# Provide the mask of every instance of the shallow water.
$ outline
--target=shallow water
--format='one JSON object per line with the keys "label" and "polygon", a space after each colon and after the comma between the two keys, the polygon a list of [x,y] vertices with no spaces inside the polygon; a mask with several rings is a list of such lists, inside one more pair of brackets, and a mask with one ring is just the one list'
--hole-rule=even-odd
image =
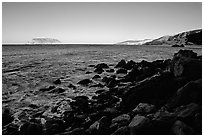
{"label": "shallow water", "polygon": [[[89,88],[81,86],[76,84],[79,80],[86,78],[92,78],[96,73],[84,74],[88,71],[93,72],[94,68],[88,67],[88,65],[97,64],[103,62],[109,64],[112,68],[122,59],[129,60],[133,60],[139,62],[143,60],[152,61],[159,59],[165,59],[172,58],[175,52],[179,51],[181,49],[188,49],[192,50],[202,56],[202,51],[200,46],[196,46],[180,48],[175,48],[163,46],[96,46],[63,45],[59,46],[3,46],[2,51],[2,96],[3,106],[10,106],[13,110],[20,108],[28,106],[30,104],[36,104],[40,106],[51,105],[56,102],[63,99],[73,97],[73,96],[86,94],[88,96],[92,96],[98,88]],[[48,85],[53,85],[53,81],[59,77],[63,83],[58,86],[64,88],[66,92],[59,94],[55,94],[39,93],[39,89],[44,87]],[[71,89],[67,86],[71,83],[77,86],[76,90]],[[101,75],[110,75],[112,74],[105,73]],[[96,80],[95,83],[100,83],[100,80]]]}

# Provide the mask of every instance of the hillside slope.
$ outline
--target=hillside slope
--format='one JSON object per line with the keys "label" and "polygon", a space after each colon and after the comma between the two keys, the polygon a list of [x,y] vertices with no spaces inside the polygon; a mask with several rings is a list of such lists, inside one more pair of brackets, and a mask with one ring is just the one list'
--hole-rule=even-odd
{"label": "hillside slope", "polygon": [[171,45],[175,44],[182,45],[180,44],[189,45],[202,45],[202,29],[198,29],[198,30],[189,31],[180,33],[172,36],[164,36],[159,38],[146,43],[143,44],[145,45],[165,45],[163,44]]}

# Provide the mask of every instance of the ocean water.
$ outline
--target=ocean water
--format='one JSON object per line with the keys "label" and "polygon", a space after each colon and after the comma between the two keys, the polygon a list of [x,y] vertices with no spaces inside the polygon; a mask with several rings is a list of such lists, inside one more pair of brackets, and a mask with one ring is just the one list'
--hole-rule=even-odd
{"label": "ocean water", "polygon": [[[112,68],[122,59],[129,60],[133,60],[139,62],[143,60],[152,61],[159,59],[168,59],[173,57],[174,53],[178,52],[181,49],[188,49],[192,50],[202,56],[202,51],[201,46],[195,46],[180,48],[174,48],[166,46],[100,46],[66,45],[56,46],[2,46],[2,96],[3,106],[8,106],[14,110],[28,106],[30,104],[36,104],[39,106],[44,106],[46,105],[51,106],[55,103],[59,101],[64,99],[71,98],[78,95],[86,95],[90,97],[94,95],[96,90],[101,88],[94,87],[90,88],[83,86],[77,84],[78,81],[87,78],[92,78],[96,74],[93,67],[87,67],[90,65],[95,65],[99,63],[107,63]],[[39,89],[50,85],[54,85],[53,81],[60,78],[62,82],[62,84],[56,86],[63,88],[67,91],[59,94],[53,93],[47,93],[39,92]],[[68,87],[69,83],[74,85],[78,88],[74,90]],[[114,74],[108,73],[103,73],[102,76],[112,75]],[[95,80],[94,83],[101,83],[101,80]],[[88,74],[84,74],[89,71],[93,73]]]}

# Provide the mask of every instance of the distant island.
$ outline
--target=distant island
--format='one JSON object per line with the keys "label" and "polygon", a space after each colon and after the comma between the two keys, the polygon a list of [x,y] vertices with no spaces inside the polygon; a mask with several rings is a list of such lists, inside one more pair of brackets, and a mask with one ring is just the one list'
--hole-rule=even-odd
{"label": "distant island", "polygon": [[189,31],[183,32],[172,36],[166,35],[168,36],[163,36],[159,38],[151,40],[150,39],[140,40],[132,40],[120,42],[115,44],[116,45],[202,45],[202,29],[198,29],[196,30]]}
{"label": "distant island", "polygon": [[31,42],[28,42],[28,44],[53,44],[62,43],[58,40],[53,38],[33,38]]}

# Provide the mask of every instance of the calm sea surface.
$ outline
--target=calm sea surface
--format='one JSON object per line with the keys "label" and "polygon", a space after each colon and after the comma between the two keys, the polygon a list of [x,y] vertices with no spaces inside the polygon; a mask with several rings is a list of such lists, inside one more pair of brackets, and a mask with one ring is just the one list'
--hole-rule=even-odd
{"label": "calm sea surface", "polygon": [[[177,52],[181,49],[188,49],[192,50],[202,56],[202,51],[201,46],[196,46],[180,48],[175,48],[163,46],[93,46],[65,45],[61,46],[2,46],[2,75],[3,105],[12,105],[17,108],[22,105],[22,102],[32,103],[36,101],[39,104],[49,103],[52,99],[54,101],[58,100],[59,96],[74,96],[84,94],[92,96],[97,89],[98,88],[89,88],[80,86],[76,84],[79,80],[86,78],[92,78],[96,73],[84,74],[88,71],[93,72],[94,68],[92,68],[87,66],[99,63],[105,63],[109,64],[114,69],[114,65],[122,59],[129,60],[133,60],[139,62],[143,60],[152,61],[159,59],[165,59],[172,58],[175,52]],[[49,85],[53,85],[53,80],[58,79],[56,78],[61,78],[62,84],[58,85],[66,90],[65,93],[58,95],[53,94],[49,95],[41,95],[38,92],[40,88],[45,87]],[[73,90],[68,87],[69,83],[76,85],[78,89]],[[112,75],[105,73],[101,75]],[[95,81],[96,84],[101,81]],[[19,104],[16,102],[20,101]]]}

